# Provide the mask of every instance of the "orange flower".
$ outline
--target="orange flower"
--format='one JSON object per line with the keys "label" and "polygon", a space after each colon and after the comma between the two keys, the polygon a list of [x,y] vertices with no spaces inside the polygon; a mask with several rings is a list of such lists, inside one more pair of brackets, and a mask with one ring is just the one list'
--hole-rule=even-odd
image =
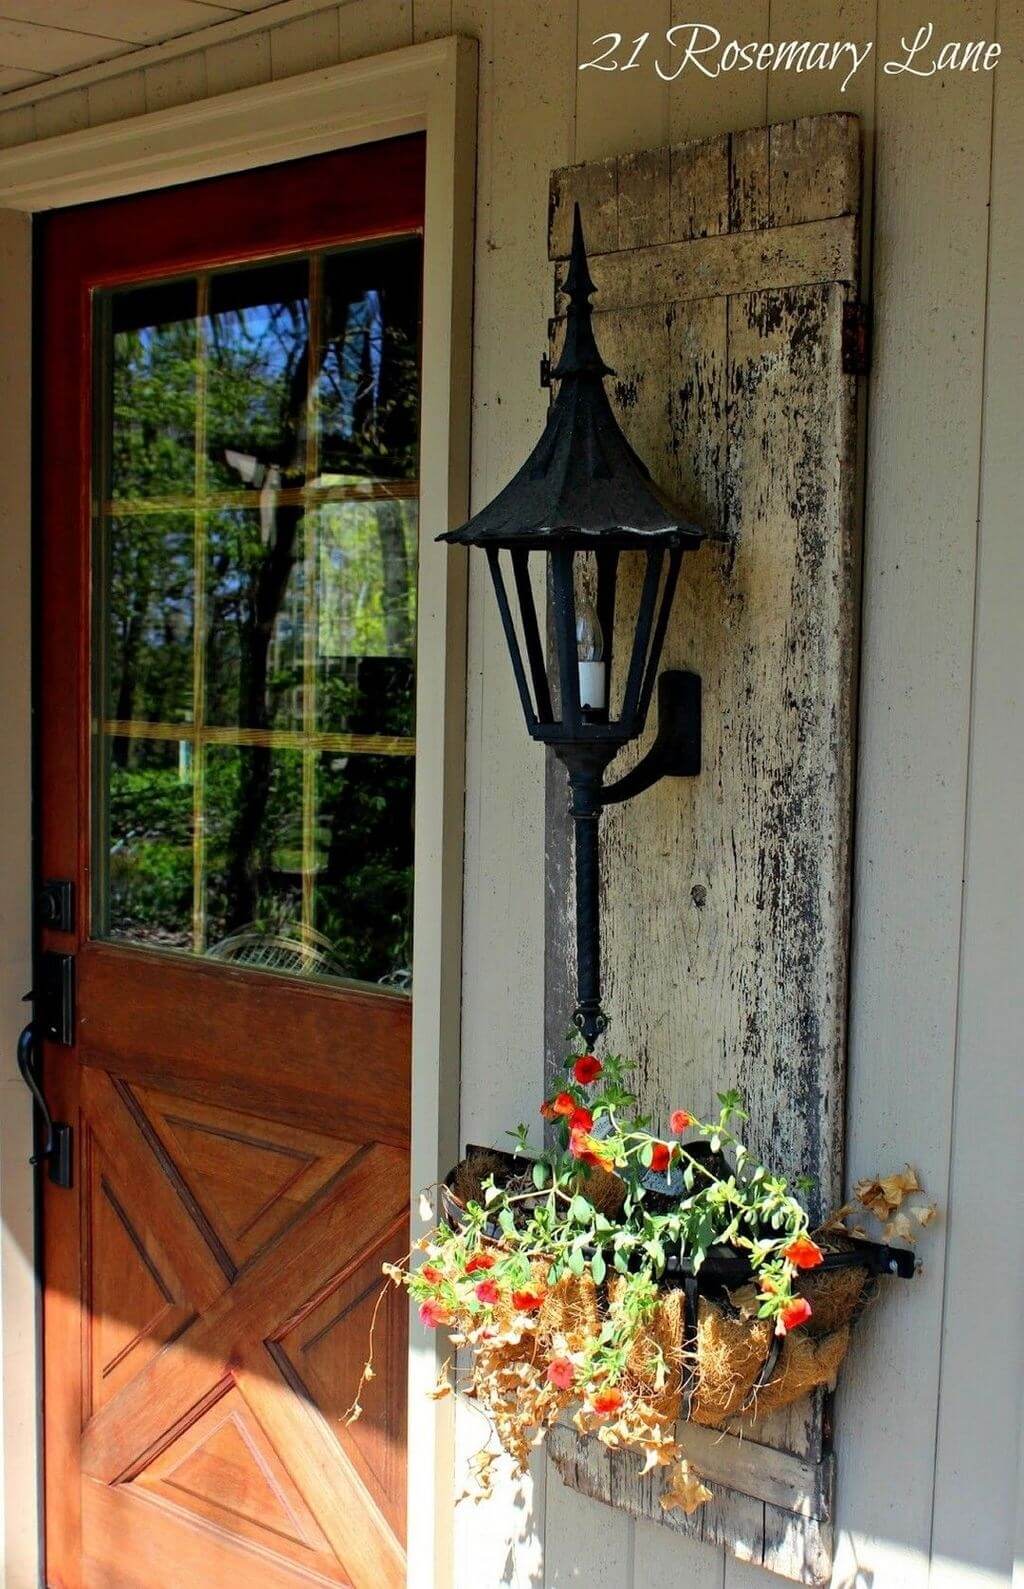
{"label": "orange flower", "polygon": [[580,1107],[575,1109],[568,1122],[570,1130],[580,1130],[590,1133],[593,1129],[594,1121],[592,1113],[585,1108]]}
{"label": "orange flower", "polygon": [[569,1093],[561,1092],[552,1099],[542,1104],[540,1111],[545,1118],[552,1119],[571,1116],[577,1107],[575,1101]]}
{"label": "orange flower", "polygon": [[522,1312],[530,1312],[535,1311],[541,1307],[544,1299],[544,1293],[525,1289],[512,1292],[512,1302],[515,1309]]}
{"label": "orange flower", "polygon": [[586,1131],[576,1129],[570,1132],[569,1150],[571,1155],[582,1163],[608,1171],[613,1168],[614,1160],[607,1152],[602,1150],[602,1145]]}
{"label": "orange flower", "polygon": [[672,1155],[670,1147],[662,1142],[654,1142],[652,1146],[650,1168],[653,1172],[663,1173],[668,1169]]}
{"label": "orange flower", "polygon": [[617,1388],[608,1386],[594,1393],[590,1401],[591,1410],[599,1415],[606,1416],[619,1410],[623,1403],[623,1395]]}
{"label": "orange flower", "polygon": [[603,1072],[603,1065],[593,1054],[584,1054],[577,1059],[573,1067],[573,1074],[577,1082],[582,1085],[588,1085],[594,1082]]}
{"label": "orange flower", "polygon": [[435,1267],[430,1265],[423,1265],[419,1272],[420,1276],[430,1284],[435,1285],[441,1282],[443,1278],[442,1272]]}
{"label": "orange flower", "polygon": [[485,1280],[475,1286],[475,1295],[479,1301],[491,1306],[499,1301],[500,1293],[497,1283],[492,1280]]}
{"label": "orange flower", "polygon": [[797,1328],[806,1323],[812,1314],[812,1309],[810,1304],[804,1297],[795,1297],[782,1308],[776,1323],[776,1333],[783,1336],[790,1330]]}
{"label": "orange flower", "polygon": [[546,1100],[541,1103],[539,1110],[543,1118],[550,1120],[557,1118],[555,1108],[552,1100]]}
{"label": "orange flower", "polygon": [[438,1302],[434,1300],[426,1300],[419,1306],[419,1318],[424,1325],[431,1328],[435,1328],[449,1322],[449,1316]]}
{"label": "orange flower", "polygon": [[489,1270],[494,1267],[496,1259],[491,1253],[481,1252],[470,1258],[465,1267],[465,1273],[469,1275],[475,1272]]}
{"label": "orange flower", "polygon": [[776,1294],[776,1283],[769,1277],[765,1276],[760,1278],[759,1287],[761,1294],[767,1296],[772,1296]]}
{"label": "orange flower", "polygon": [[783,1249],[783,1257],[787,1259],[799,1269],[808,1269],[816,1267],[823,1262],[823,1252],[811,1238],[805,1234],[800,1234]]}
{"label": "orange flower", "polygon": [[546,1376],[549,1382],[562,1390],[568,1390],[573,1386],[575,1371],[571,1361],[563,1357],[555,1357],[549,1363]]}
{"label": "orange flower", "polygon": [[681,1136],[693,1123],[692,1116],[686,1111],[682,1109],[676,1109],[670,1114],[669,1123],[671,1132],[677,1136]]}

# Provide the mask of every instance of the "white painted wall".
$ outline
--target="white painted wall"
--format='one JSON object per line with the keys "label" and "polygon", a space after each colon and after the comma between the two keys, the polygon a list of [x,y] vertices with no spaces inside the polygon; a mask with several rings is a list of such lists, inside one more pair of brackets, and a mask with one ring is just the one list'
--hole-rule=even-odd
{"label": "white painted wall", "polygon": [[[1010,1217],[1021,1131],[1019,978],[1021,567],[1019,385],[1024,234],[1019,182],[1024,160],[1024,13],[1011,0],[599,0],[352,0],[204,47],[153,53],[129,72],[96,67],[34,102],[31,89],[0,101],[0,145],[20,143],[458,30],[481,39],[473,458],[474,504],[502,485],[542,423],[546,400],[536,381],[551,290],[545,247],[547,172],[557,165],[806,113],[849,108],[864,118],[873,242],[867,261],[878,331],[869,400],[848,1141],[850,1178],[909,1156],[947,1213],[925,1243],[926,1273],[866,1319],[838,1401],[838,1589],[1009,1583],[1018,1508],[1022,1252]],[[462,1137],[485,1141],[536,1110],[542,1075],[542,765],[522,727],[495,613],[479,569],[472,569],[469,634]],[[458,1589],[516,1585],[629,1589],[649,1582],[698,1589],[753,1589],[761,1573],[572,1495],[539,1462],[533,1484],[508,1488],[488,1507],[458,1512]],[[828,78],[754,75],[663,84],[648,71],[576,74],[579,47],[612,27],[634,36],[698,17],[742,38],[876,38],[876,55],[843,95]],[[879,63],[927,19],[941,38],[1000,37],[1006,54],[993,77],[938,82],[883,74]],[[17,934],[25,883],[17,861],[0,879],[0,910],[15,923],[3,941],[16,966],[0,988],[5,1043],[14,1035],[24,944]],[[22,735],[24,647],[5,625],[1,698]],[[464,1408],[457,1423],[462,1454],[479,1442],[479,1418]],[[6,823],[25,824],[16,780],[7,766]],[[26,1568],[9,1560],[10,1589],[32,1583]],[[24,553],[3,541],[4,567]]]}

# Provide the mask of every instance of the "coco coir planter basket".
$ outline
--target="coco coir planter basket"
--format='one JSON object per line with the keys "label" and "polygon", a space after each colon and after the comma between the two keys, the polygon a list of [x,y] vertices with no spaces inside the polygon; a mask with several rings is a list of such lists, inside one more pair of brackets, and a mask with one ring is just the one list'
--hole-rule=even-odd
{"label": "coco coir planter basket", "polygon": [[[758,1318],[750,1306],[754,1273],[747,1253],[727,1246],[711,1246],[696,1272],[693,1261],[669,1246],[658,1284],[659,1295],[649,1333],[664,1360],[676,1368],[658,1400],[679,1407],[674,1416],[713,1428],[738,1419],[750,1424],[802,1398],[819,1385],[833,1383],[850,1346],[851,1328],[882,1277],[911,1278],[915,1271],[914,1253],[893,1246],[835,1234],[821,1237],[822,1261],[798,1281],[798,1294],[810,1302],[812,1313],[801,1333],[779,1336],[770,1320]],[[467,1204],[479,1200],[487,1178],[502,1186],[525,1180],[531,1165],[523,1156],[472,1145],[440,1186],[440,1211],[452,1231],[463,1226]],[[554,1329],[575,1313],[599,1327],[614,1296],[619,1277],[614,1274],[599,1285],[588,1274],[563,1276],[556,1284],[550,1322]],[[484,1221],[485,1238],[501,1251],[505,1234],[495,1222]],[[633,1371],[644,1360],[646,1341],[640,1340]],[[589,1261],[595,1248],[583,1248]]]}

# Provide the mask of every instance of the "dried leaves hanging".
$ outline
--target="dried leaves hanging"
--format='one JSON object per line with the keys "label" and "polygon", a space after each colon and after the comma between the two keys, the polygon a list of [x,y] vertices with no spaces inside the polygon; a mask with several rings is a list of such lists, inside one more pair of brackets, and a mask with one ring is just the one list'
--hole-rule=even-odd
{"label": "dried leaves hanging", "polygon": [[682,1459],[671,1472],[669,1483],[660,1497],[661,1508],[666,1512],[679,1507],[686,1515],[690,1515],[711,1498],[712,1492],[703,1481],[699,1473],[688,1460]]}

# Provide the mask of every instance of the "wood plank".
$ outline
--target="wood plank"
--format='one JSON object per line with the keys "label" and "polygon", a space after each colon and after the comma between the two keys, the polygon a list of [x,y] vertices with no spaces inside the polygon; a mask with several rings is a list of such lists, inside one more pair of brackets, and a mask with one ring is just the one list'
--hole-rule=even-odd
{"label": "wood plank", "polygon": [[[186,1088],[243,1110],[254,1097],[299,1124],[327,1124],[341,1131],[372,1119],[383,1141],[408,1141],[408,1093],[411,1004],[405,997],[304,984],[299,998],[293,980],[91,943],[79,955],[79,1004],[82,1035],[87,1055],[119,1074],[176,1092]],[[202,1020],[202,1041],[183,1044],[189,1011]],[[264,1099],[266,1076],[277,1077],[274,1096]],[[244,1046],[233,1039],[240,1029],[248,1033]]]}
{"label": "wood plank", "polygon": [[[733,129],[751,127],[768,121],[768,74],[730,72],[713,79],[691,69],[674,84],[670,105],[672,141],[732,133]],[[770,7],[769,0],[703,0],[698,12],[685,0],[672,0],[672,25],[694,24],[696,20],[718,30],[722,38],[767,39],[770,35],[771,14],[777,0]],[[688,28],[671,56],[666,55],[666,71],[677,65],[691,33]]]}
{"label": "wood plank", "polygon": [[170,37],[198,30],[236,17],[242,8],[233,4],[219,4],[212,0],[148,0],[141,6],[134,0],[3,0],[3,18],[95,37],[103,43],[118,41],[140,44],[158,43]]}
{"label": "wood plank", "polygon": [[272,30],[270,34],[271,76],[276,79],[334,64],[340,59],[340,29],[339,10],[331,7],[294,20]]}
{"label": "wood plank", "polygon": [[549,209],[549,258],[568,259],[571,243],[574,207],[578,203],[584,218],[589,256],[615,251],[618,246],[618,158],[614,157],[561,168],[552,173]]}
{"label": "wood plank", "polygon": [[767,127],[756,127],[731,134],[730,141],[729,204],[729,231],[742,232],[768,227],[771,223],[769,192],[769,131]]}
{"label": "wood plank", "polygon": [[619,156],[618,165],[618,249],[632,249],[667,242],[671,237],[670,178],[670,151],[667,147]]}
{"label": "wood plank", "polygon": [[[597,291],[595,306],[599,315],[644,305],[782,289],[820,282],[851,282],[856,279],[858,236],[854,216],[765,231],[753,231],[736,236],[713,236],[634,251],[600,255],[591,261],[591,272]],[[563,285],[567,268],[561,261],[556,265],[557,310],[565,310]]]}
{"label": "wood plank", "polygon": [[[951,1155],[963,888],[961,860],[966,818],[977,534],[992,108],[997,71],[986,78],[952,74],[937,95],[921,96],[917,79],[877,73],[874,300],[878,317],[870,392],[854,896],[847,1159],[850,1180],[908,1158],[943,1191]],[[934,1503],[936,1416],[945,1264],[940,1242],[932,1243],[922,1275],[885,1302],[884,1318],[866,1319],[837,1391],[836,1426],[840,1521],[856,1528],[856,1570],[915,1589],[926,1585]],[[996,6],[945,0],[928,10],[937,38],[994,37]],[[897,0],[881,0],[876,35],[879,60],[899,54],[907,13]],[[877,1466],[878,1443],[893,1437],[902,1448],[898,1536],[892,1526],[893,1492]],[[840,1569],[849,1572],[854,1549],[844,1549]]]}
{"label": "wood plank", "polygon": [[721,234],[728,230],[729,202],[729,137],[724,136],[674,145],[670,150],[671,178],[670,187],[671,237],[675,242]]}
{"label": "wood plank", "polygon": [[770,225],[783,226],[850,214],[857,210],[861,185],[860,130],[856,116],[833,114],[825,117],[810,117],[770,127],[769,163]]}
{"label": "wood plank", "polygon": [[[978,561],[972,671],[972,701],[953,1146],[931,1549],[931,1586],[952,1589],[968,1574],[1003,1579],[1014,1557],[1024,1565],[1013,1473],[1022,1420],[1009,1384],[1021,1381],[1019,1320],[1024,1310],[1021,1268],[1005,1262],[998,1223],[988,1210],[1013,1206],[1020,1192],[1013,1167],[1023,1128],[1019,1054],[1022,1020],[1019,954],[1024,865],[1019,828],[1019,792],[1024,785],[1024,739],[1019,682],[1022,675],[1020,597],[1024,587],[1024,544],[1019,532],[1020,428],[1020,349],[1024,342],[1024,305],[1020,291],[1024,262],[1024,226],[1019,177],[1024,159],[1024,12],[1018,7],[999,12],[999,37],[1005,50],[995,77]],[[989,1306],[972,1311],[973,1273],[986,1273]],[[969,1567],[962,1544],[966,1517],[971,1517]]]}
{"label": "wood plank", "polygon": [[20,68],[44,74],[61,74],[103,59],[123,55],[130,46],[127,41],[103,38],[69,29],[44,26],[31,21],[15,21],[0,17],[0,61],[7,67]]}
{"label": "wood plank", "polygon": [[209,94],[222,94],[270,81],[271,75],[270,33],[257,31],[219,43],[209,45],[204,51]]}
{"label": "wood plank", "polygon": [[[841,309],[858,273],[856,213],[779,228],[768,227],[770,134],[742,139],[741,169],[733,168],[731,221],[749,231],[598,256],[591,271],[615,306],[597,314],[598,343],[617,372],[609,390],[628,436],[665,485],[708,521],[739,532],[732,546],[705,550],[686,564],[663,665],[697,668],[704,682],[704,775],[690,784],[656,787],[632,808],[611,808],[604,817],[603,884],[606,898],[631,897],[631,911],[605,913],[606,990],[615,1047],[638,1056],[641,1096],[657,1118],[675,1106],[709,1109],[715,1089],[736,1084],[748,1097],[751,1147],[791,1175],[810,1169],[827,1204],[841,1189],[847,909],[857,543],[855,533],[856,389],[840,368]],[[733,1488],[724,1469],[699,1522],[669,1524],[696,1539],[726,1543],[733,1556],[800,1580],[822,1582],[830,1571],[832,1463],[822,1444],[821,1396],[758,1424]],[[551,773],[549,827],[550,942],[558,942],[558,967],[549,966],[550,1052],[558,1050],[572,959],[566,912],[566,856],[553,837],[564,828],[564,777]],[[660,1522],[654,1487],[601,1451],[580,1460],[578,1481],[587,1494]],[[796,285],[776,286],[777,240],[824,236],[842,237],[840,268],[805,270]],[[712,250],[723,263],[733,251],[745,262],[749,292],[736,292],[722,267],[707,296],[679,269],[658,274],[650,262],[683,257],[705,261]],[[790,214],[857,202],[856,189],[835,178],[837,134],[829,123],[821,192],[783,195]],[[780,1470],[816,1475],[795,1513],[775,1487]],[[647,739],[621,757],[621,771],[646,750]]]}
{"label": "wood plank", "polygon": [[[109,1487],[86,1478],[84,1550],[81,1589],[138,1589],[138,1571],[145,1571],[147,1589],[181,1589],[182,1584],[202,1585],[204,1589],[227,1589],[238,1582],[240,1556],[237,1543],[212,1526],[184,1514],[134,1486]],[[254,1549],[243,1557],[266,1589],[310,1589],[314,1585],[332,1582],[301,1567],[294,1567]]]}
{"label": "wood plank", "polygon": [[143,114],[147,108],[145,72],[139,70],[125,73],[117,77],[99,81],[87,87],[89,114],[89,125],[94,126],[126,119]]}

